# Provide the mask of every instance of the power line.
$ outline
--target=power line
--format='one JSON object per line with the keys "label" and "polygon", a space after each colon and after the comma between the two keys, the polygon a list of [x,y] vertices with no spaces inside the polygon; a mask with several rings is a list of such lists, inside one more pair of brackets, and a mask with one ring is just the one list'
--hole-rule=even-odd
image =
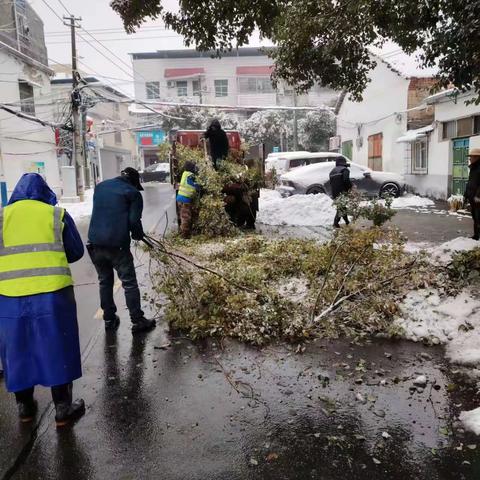
{"label": "power line", "polygon": [[[99,35],[106,34],[121,33],[125,33],[125,30],[122,28],[106,28],[104,29],[89,29],[90,32]],[[150,32],[155,31],[171,31],[168,29],[163,27],[153,26],[142,26],[142,31],[146,31]],[[52,36],[65,36],[69,34],[62,31],[54,31],[52,32],[47,32],[45,35],[49,37]]]}
{"label": "power line", "polygon": [[[143,37],[120,38],[102,39],[102,42],[116,42],[120,41],[149,40],[155,39],[176,38],[182,38],[178,34],[176,35],[155,36]],[[47,41],[46,43],[49,45],[65,45],[70,43],[66,41],[51,42]],[[88,40],[84,39],[79,42],[88,43]],[[103,44],[104,48],[106,48]]]}
{"label": "power line", "polygon": [[54,123],[49,121],[43,120],[37,117],[13,110],[13,109],[3,104],[0,104],[0,109],[6,111],[6,112],[25,120],[33,122],[38,123],[44,126],[49,126],[53,128],[58,128],[66,130],[70,130],[70,127],[68,127],[64,124]]}

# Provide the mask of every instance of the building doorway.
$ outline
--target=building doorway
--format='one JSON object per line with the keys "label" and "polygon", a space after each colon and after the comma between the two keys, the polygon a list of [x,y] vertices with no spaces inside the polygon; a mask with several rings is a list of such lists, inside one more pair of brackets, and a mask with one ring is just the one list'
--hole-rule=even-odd
{"label": "building doorway", "polygon": [[464,138],[462,139],[457,139],[453,141],[453,157],[452,180],[452,186],[451,191],[453,195],[463,195],[464,194],[469,174],[469,162],[468,158],[469,146],[469,138]]}

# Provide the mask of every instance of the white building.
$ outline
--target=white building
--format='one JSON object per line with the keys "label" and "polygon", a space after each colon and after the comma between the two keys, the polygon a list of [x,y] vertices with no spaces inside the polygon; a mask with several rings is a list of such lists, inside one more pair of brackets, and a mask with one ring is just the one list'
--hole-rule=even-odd
{"label": "white building", "polygon": [[337,133],[340,138],[342,152],[352,160],[376,170],[390,171],[404,174],[409,185],[420,193],[437,195],[437,186],[443,174],[440,170],[428,166],[428,139],[434,118],[434,107],[424,104],[434,82],[434,69],[424,70],[418,68],[415,59],[401,52],[397,53],[377,59],[377,65],[370,75],[370,82],[363,94],[363,100],[357,103],[345,97],[338,110]]}
{"label": "white building", "polygon": [[295,97],[293,89],[281,84],[278,90],[274,89],[270,79],[273,69],[273,62],[264,52],[257,48],[240,48],[231,52],[227,52],[220,58],[212,58],[211,53],[192,50],[168,50],[145,53],[131,53],[135,75],[135,98],[141,101],[170,100],[177,101],[190,98],[201,104],[234,106],[243,108],[246,115],[255,110],[254,106],[293,106],[296,102],[297,106],[311,106],[334,105],[338,97],[338,93],[318,85],[305,95]]}
{"label": "white building", "polygon": [[453,91],[444,91],[426,98],[426,103],[435,107],[435,122],[433,131],[428,135],[428,152],[427,177],[433,177],[430,189],[434,192],[439,191],[440,195],[434,195],[444,198],[450,195],[463,195],[468,178],[469,170],[468,152],[471,147],[480,148],[480,106],[472,103],[478,96],[472,93],[466,93],[453,96]]}
{"label": "white building", "polygon": [[[11,2],[0,2],[0,16],[2,25],[12,27],[0,29],[0,102],[17,111],[48,121],[53,121],[50,78],[54,73],[48,66],[42,21],[25,0],[15,0]],[[55,134],[52,128],[25,120],[0,109],[0,180],[5,184],[7,192],[11,193],[21,175],[27,172],[37,172],[45,175],[47,182],[57,195],[61,195],[61,185],[56,152]]]}

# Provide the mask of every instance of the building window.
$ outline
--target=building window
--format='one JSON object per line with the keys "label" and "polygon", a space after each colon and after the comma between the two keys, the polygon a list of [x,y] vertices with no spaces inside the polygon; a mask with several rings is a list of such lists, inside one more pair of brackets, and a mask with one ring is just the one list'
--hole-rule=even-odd
{"label": "building window", "polygon": [[469,118],[464,118],[457,120],[457,135],[455,136],[462,137],[471,136],[473,132],[473,117],[467,117]]}
{"label": "building window", "polygon": [[214,81],[215,91],[215,96],[218,97],[227,97],[228,95],[228,80],[216,80]]}
{"label": "building window", "polygon": [[114,138],[115,144],[121,144],[122,142],[122,132],[120,131],[115,131],[114,134]]}
{"label": "building window", "polygon": [[177,81],[176,84],[177,91],[177,95],[178,97],[187,96],[188,94],[188,82],[186,81]]}
{"label": "building window", "polygon": [[269,77],[243,77],[239,79],[239,90],[240,94],[265,94],[274,93],[274,89]]}
{"label": "building window", "polygon": [[445,139],[450,139],[456,137],[456,133],[457,125],[455,120],[451,121],[445,122],[443,124],[443,132],[442,137],[445,141]]}
{"label": "building window", "polygon": [[480,134],[480,116],[475,116],[474,119],[474,135],[476,135]]}
{"label": "building window", "polygon": [[160,97],[160,86],[159,82],[154,81],[152,82],[146,82],[146,95],[147,99],[159,99]]}
{"label": "building window", "polygon": [[382,156],[383,134],[379,132],[378,134],[372,135],[368,137],[368,165],[371,170],[378,171],[383,171],[382,160]]}
{"label": "building window", "polygon": [[200,80],[193,80],[192,83],[193,91],[193,95],[196,96],[201,96],[201,87]]}
{"label": "building window", "polygon": [[20,105],[21,111],[26,114],[35,115],[34,93],[32,85],[24,81],[20,81],[19,83]]}
{"label": "building window", "polygon": [[426,140],[423,140],[412,143],[412,173],[417,174],[424,174],[428,173],[428,144]]}

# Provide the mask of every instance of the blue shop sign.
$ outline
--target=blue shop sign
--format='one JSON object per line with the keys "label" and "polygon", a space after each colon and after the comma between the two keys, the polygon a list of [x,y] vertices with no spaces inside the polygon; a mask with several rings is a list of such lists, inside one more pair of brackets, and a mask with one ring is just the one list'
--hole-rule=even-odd
{"label": "blue shop sign", "polygon": [[164,130],[151,130],[147,131],[137,131],[136,136],[137,144],[141,146],[157,146],[162,144],[165,140],[166,136]]}

